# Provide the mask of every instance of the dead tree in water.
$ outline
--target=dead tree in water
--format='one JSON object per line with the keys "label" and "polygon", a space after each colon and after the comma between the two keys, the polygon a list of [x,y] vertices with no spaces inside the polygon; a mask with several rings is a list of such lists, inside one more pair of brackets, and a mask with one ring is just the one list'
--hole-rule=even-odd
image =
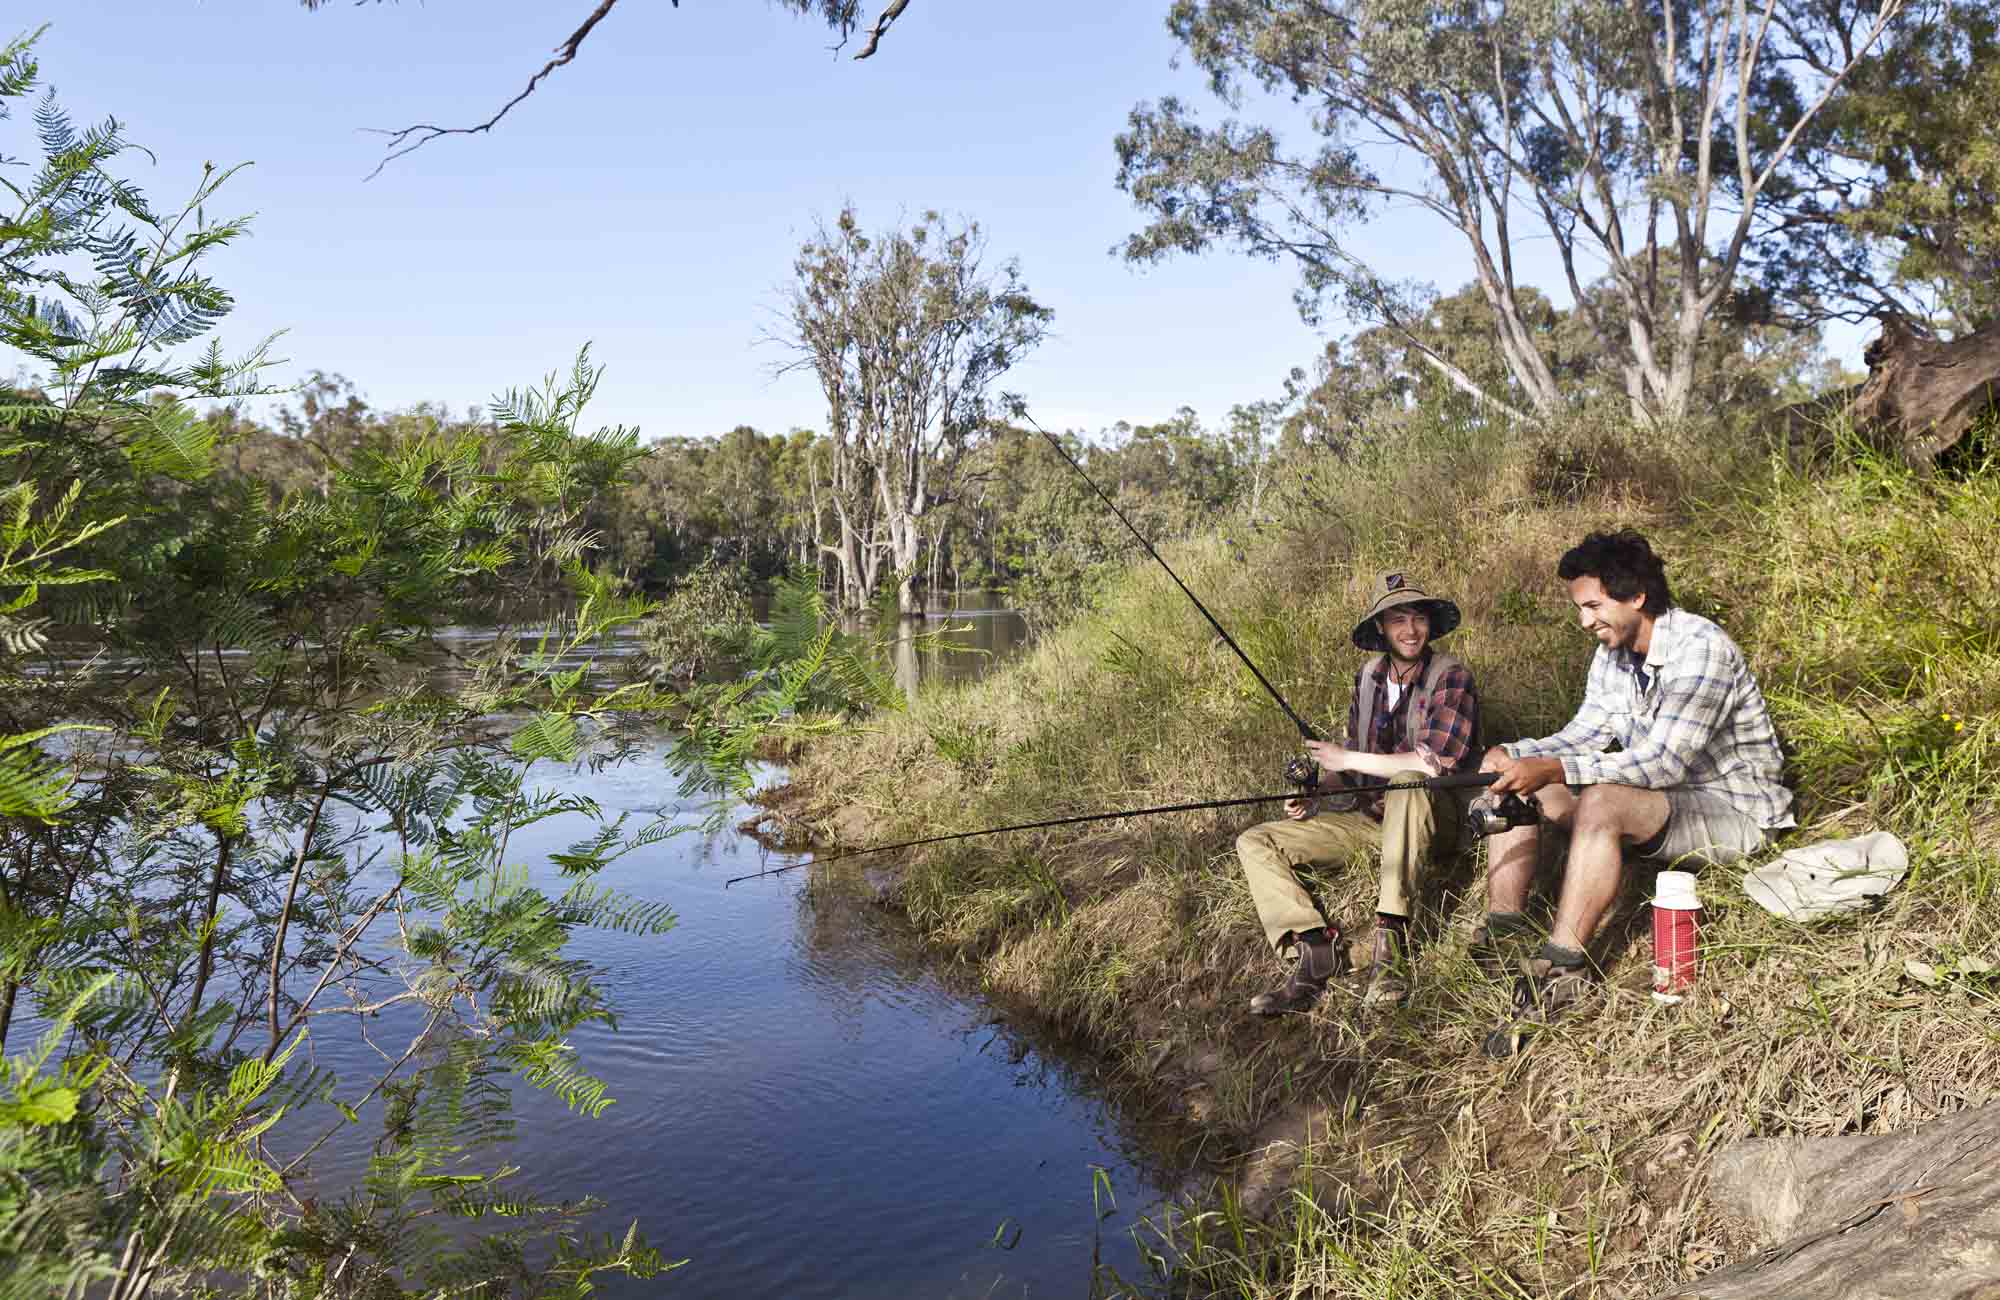
{"label": "dead tree in water", "polygon": [[870,237],[848,207],[830,229],[822,224],[794,261],[795,279],[780,341],[793,355],[779,370],[813,373],[826,397],[829,476],[824,488],[838,534],[821,548],[838,564],[842,606],[853,610],[871,604],[880,582],[894,581],[901,614],[921,614],[926,545],[938,530],[935,512],[955,499],[962,460],[976,440],[987,435],[994,385],[1044,336],[1051,313],[1031,299],[1012,261],[990,273],[982,264],[984,241],[976,224],[950,225],[933,211],[908,228]]}

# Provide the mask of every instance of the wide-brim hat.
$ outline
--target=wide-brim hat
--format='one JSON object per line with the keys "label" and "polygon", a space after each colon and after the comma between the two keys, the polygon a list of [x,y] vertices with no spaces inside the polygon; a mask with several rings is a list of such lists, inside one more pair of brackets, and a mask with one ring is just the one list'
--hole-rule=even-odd
{"label": "wide-brim hat", "polygon": [[1747,896],[1773,914],[1797,921],[1806,921],[1868,906],[1904,879],[1908,868],[1908,850],[1898,838],[1885,830],[1849,839],[1832,840],[1791,849],[1766,866],[1745,872],[1741,882]]}
{"label": "wide-brim hat", "polygon": [[1374,620],[1390,608],[1405,605],[1425,605],[1430,618],[1430,641],[1434,642],[1456,628],[1460,622],[1460,611],[1453,601],[1427,593],[1403,571],[1391,571],[1380,574],[1374,586],[1372,604],[1354,628],[1352,640],[1359,649],[1385,653],[1390,648]]}

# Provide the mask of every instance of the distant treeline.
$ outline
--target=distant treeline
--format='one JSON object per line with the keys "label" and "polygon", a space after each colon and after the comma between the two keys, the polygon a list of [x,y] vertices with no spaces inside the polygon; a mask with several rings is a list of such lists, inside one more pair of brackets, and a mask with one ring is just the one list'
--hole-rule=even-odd
{"label": "distant treeline", "polygon": [[[1183,406],[1170,419],[1060,435],[1066,445],[1150,538],[1167,541],[1200,532],[1235,512],[1254,524],[1272,491],[1311,492],[1311,475],[1394,437],[1418,414],[1480,419],[1479,402],[1426,362],[1424,351],[1396,332],[1375,328],[1329,345],[1311,369],[1293,369],[1276,397],[1236,405],[1217,426]],[[654,440],[630,482],[593,505],[590,523],[602,536],[598,562],[644,591],[658,593],[711,559],[761,587],[784,575],[819,574],[831,591],[839,585],[826,545],[840,535],[830,491],[832,444],[815,430],[767,433],[743,424],[715,437],[677,436]],[[1002,588],[1039,613],[1057,613],[1083,599],[1107,567],[1130,555],[1131,539],[1036,431],[1001,421],[973,440],[949,485],[927,503],[920,583],[935,600],[957,588]],[[487,414],[430,403],[399,411],[375,410],[345,378],[315,372],[267,425],[224,407],[211,412],[229,469],[282,490],[321,488],[332,464],[426,425],[448,431],[485,426]],[[1737,325],[1715,338],[1711,412],[1748,416],[1852,380],[1820,357],[1816,330]],[[1420,329],[1424,347],[1453,355],[1474,377],[1504,387],[1504,366],[1473,287],[1437,301]],[[1572,329],[1572,314],[1536,296],[1533,306],[1552,337],[1572,330],[1565,371],[1581,389],[1598,382],[1607,400],[1617,400],[1606,365]]]}
{"label": "distant treeline", "polygon": [[[768,434],[744,424],[715,437],[667,437],[652,442],[629,482],[593,505],[589,524],[603,536],[598,562],[645,591],[658,593],[712,558],[760,586],[786,575],[832,571],[819,547],[836,529],[825,489],[829,444],[813,430]],[[1075,598],[1099,566],[1125,555],[1131,542],[1086,485],[1034,431],[1001,424],[977,441],[951,500],[937,502],[927,553],[927,585],[934,594],[958,588],[1007,588],[1044,606]],[[1274,427],[1275,404],[1236,409],[1230,428],[1208,428],[1186,407],[1162,424],[1119,425],[1091,436],[1062,435],[1069,449],[1147,533],[1164,540],[1196,532],[1260,491],[1284,443],[1296,446],[1307,431]],[[486,415],[428,403],[397,412],[373,409],[340,377],[316,373],[268,425],[220,407],[206,417],[218,430],[225,470],[284,492],[319,490],[331,467],[427,425],[448,432],[485,426]]]}

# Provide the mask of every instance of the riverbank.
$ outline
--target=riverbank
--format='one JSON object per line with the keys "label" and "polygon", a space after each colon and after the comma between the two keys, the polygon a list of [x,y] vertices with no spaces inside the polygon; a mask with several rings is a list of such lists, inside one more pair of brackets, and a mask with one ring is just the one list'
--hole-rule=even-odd
{"label": "riverbank", "polygon": [[[1489,740],[1553,730],[1575,705],[1589,651],[1551,574],[1557,554],[1589,528],[1629,522],[1653,535],[1682,603],[1723,623],[1750,656],[1793,754],[1802,842],[1886,827],[1910,845],[1912,872],[1880,912],[1806,929],[1768,916],[1743,897],[1734,871],[1709,872],[1701,995],[1677,1009],[1652,1004],[1640,872],[1597,945],[1608,976],[1601,995],[1506,1064],[1479,1058],[1478,1039],[1501,1018],[1506,990],[1477,976],[1462,947],[1484,904],[1477,863],[1461,859],[1430,908],[1411,1007],[1365,1019],[1348,990],[1283,1023],[1251,1021],[1241,1007],[1282,973],[1262,942],[1230,845],[1251,818],[1230,810],[957,842],[870,869],[883,896],[942,954],[971,966],[992,996],[1098,1048],[1120,1088],[1183,1127],[1225,1177],[1163,1250],[1196,1295],[1641,1295],[1707,1271],[1750,1244],[1705,1195],[1709,1158],[1738,1137],[1887,1132],[2000,1096],[1992,895],[2000,886],[2000,582],[1987,559],[2000,509],[2000,474],[1925,479],[1850,445],[1834,470],[1809,475],[1720,430],[1671,437],[1593,426],[1508,441],[1495,431],[1439,426],[1287,486],[1277,522],[1173,549],[1168,558],[1293,704],[1318,722],[1337,726],[1357,656],[1345,637],[1378,569],[1407,568],[1459,602],[1466,620],[1449,644],[1479,672]],[[1286,721],[1158,568],[1135,568],[1094,613],[1048,635],[1019,664],[809,748],[774,819],[852,845],[1084,812],[1272,791],[1296,742]],[[1317,882],[1335,915],[1364,932],[1374,872],[1358,865]]]}

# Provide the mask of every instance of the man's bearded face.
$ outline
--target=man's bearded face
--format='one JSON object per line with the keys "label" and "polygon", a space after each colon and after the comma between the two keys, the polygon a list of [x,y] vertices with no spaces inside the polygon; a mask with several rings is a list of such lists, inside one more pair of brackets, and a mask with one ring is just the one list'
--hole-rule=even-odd
{"label": "man's bearded face", "polygon": [[1377,622],[1393,656],[1399,660],[1409,661],[1420,658],[1430,638],[1431,624],[1428,612],[1421,608],[1405,606],[1389,610],[1378,617]]}
{"label": "man's bearded face", "polygon": [[1596,636],[1600,643],[1614,649],[1631,649],[1635,647],[1645,618],[1643,591],[1635,594],[1629,601],[1616,600],[1606,592],[1600,580],[1593,576],[1583,576],[1567,581],[1569,594],[1578,611],[1581,626]]}

